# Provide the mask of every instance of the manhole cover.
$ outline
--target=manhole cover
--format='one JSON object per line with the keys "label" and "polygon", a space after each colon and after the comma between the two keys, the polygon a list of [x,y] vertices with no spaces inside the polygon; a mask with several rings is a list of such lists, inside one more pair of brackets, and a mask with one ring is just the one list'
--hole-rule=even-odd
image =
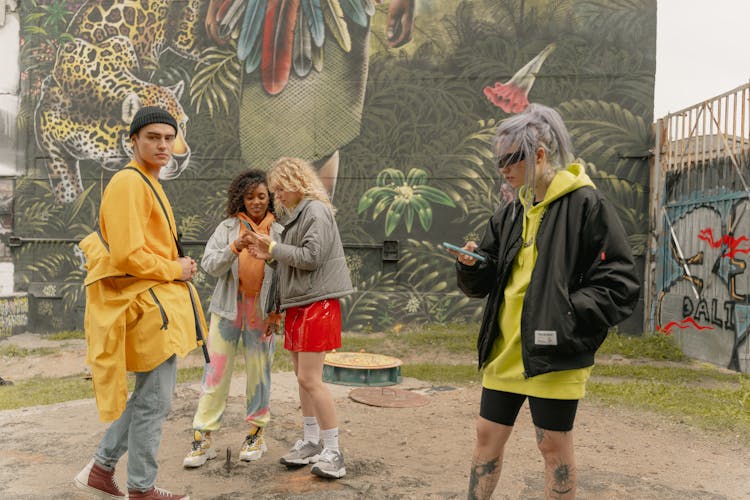
{"label": "manhole cover", "polygon": [[362,387],[350,390],[350,398],[358,402],[372,406],[395,408],[417,407],[426,405],[429,401],[428,397],[411,391],[387,387]]}
{"label": "manhole cover", "polygon": [[324,361],[323,380],[330,383],[346,385],[369,386],[386,386],[398,384],[401,380],[400,373],[401,359],[389,356],[363,352],[332,352],[327,354]]}
{"label": "manhole cover", "polygon": [[401,365],[403,363],[397,358],[385,355],[363,352],[338,352],[334,351],[325,355],[325,364],[338,367],[348,368],[371,369],[380,369],[393,368]]}

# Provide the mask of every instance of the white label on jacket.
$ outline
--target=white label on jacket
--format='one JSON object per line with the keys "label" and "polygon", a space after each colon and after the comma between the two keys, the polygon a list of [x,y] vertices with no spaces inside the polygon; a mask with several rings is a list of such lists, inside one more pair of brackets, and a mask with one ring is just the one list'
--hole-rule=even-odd
{"label": "white label on jacket", "polygon": [[549,330],[535,330],[535,345],[557,345],[557,332]]}

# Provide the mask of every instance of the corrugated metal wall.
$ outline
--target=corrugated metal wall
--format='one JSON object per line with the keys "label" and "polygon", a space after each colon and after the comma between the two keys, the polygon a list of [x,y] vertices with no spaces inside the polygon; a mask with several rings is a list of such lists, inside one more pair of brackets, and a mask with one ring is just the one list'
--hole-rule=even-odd
{"label": "corrugated metal wall", "polygon": [[656,153],[652,176],[651,222],[647,287],[647,300],[650,310],[647,328],[673,335],[687,355],[742,372],[750,372],[750,270],[747,265],[750,247],[750,86],[746,84],[721,95],[658,120],[656,126]]}

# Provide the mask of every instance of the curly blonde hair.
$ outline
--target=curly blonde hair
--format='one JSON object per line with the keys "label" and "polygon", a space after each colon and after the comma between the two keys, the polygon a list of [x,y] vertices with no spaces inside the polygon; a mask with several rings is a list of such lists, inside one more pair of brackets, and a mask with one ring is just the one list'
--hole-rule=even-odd
{"label": "curly blonde hair", "polygon": [[[275,162],[268,173],[269,188],[273,191],[280,188],[286,191],[302,193],[303,198],[313,199],[323,202],[335,215],[335,209],[331,202],[326,190],[315,170],[309,162],[300,158],[282,157]],[[288,213],[288,210],[280,203],[276,209]]]}

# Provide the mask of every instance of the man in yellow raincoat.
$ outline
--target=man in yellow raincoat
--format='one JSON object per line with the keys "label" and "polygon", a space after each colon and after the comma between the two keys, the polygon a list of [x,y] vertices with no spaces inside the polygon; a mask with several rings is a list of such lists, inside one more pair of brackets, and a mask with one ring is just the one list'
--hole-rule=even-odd
{"label": "man in yellow raincoat", "polygon": [[[163,425],[169,411],[176,381],[176,356],[183,357],[197,346],[196,336],[206,329],[200,302],[190,282],[198,269],[194,259],[182,255],[176,233],[174,218],[170,204],[158,180],[160,169],[168,164],[174,152],[185,147],[183,136],[174,117],[164,109],[149,106],[140,108],[133,117],[130,129],[133,159],[127,166],[112,177],[103,194],[100,209],[100,230],[86,237],[80,244],[87,261],[85,326],[87,345],[87,363],[91,365],[97,406],[102,421],[113,421],[101,441],[93,459],[74,479],[78,487],[100,497],[113,498],[126,497],[113,480],[115,464],[128,451],[128,498],[133,499],[189,498],[155,487],[157,468],[156,458]],[[127,400],[126,371],[135,372],[135,389]]]}

